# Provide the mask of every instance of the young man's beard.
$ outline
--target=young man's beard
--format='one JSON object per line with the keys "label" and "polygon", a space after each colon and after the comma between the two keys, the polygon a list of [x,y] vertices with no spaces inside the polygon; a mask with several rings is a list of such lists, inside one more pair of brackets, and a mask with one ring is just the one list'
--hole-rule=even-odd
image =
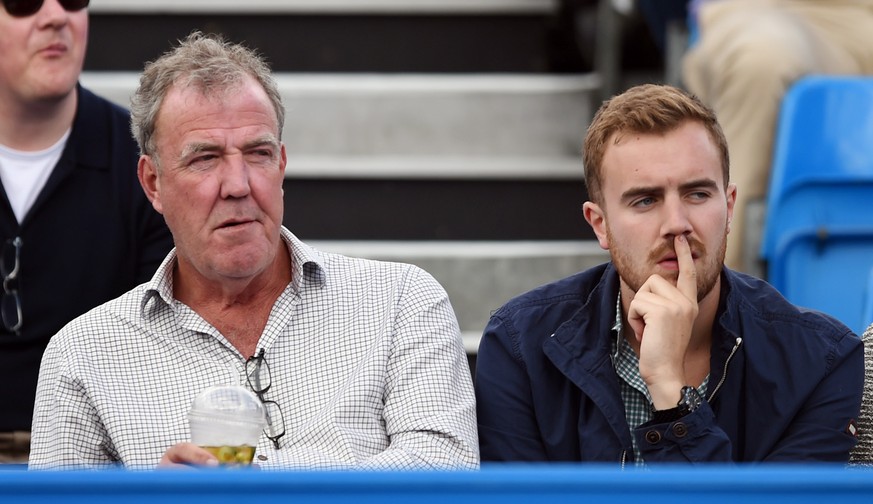
{"label": "young man's beard", "polygon": [[[617,243],[607,224],[606,230],[611,259],[620,277],[636,293],[651,275],[658,259],[675,250],[672,242],[664,243],[651,252],[643,263],[627,255],[621,247],[616,247]],[[727,232],[726,232],[717,251],[717,255],[711,256],[701,242],[688,236],[688,242],[692,252],[702,261],[697,267],[697,301],[699,302],[710,293],[717,282],[723,266],[727,243]],[[675,283],[678,277],[678,272],[668,277],[661,275]]]}

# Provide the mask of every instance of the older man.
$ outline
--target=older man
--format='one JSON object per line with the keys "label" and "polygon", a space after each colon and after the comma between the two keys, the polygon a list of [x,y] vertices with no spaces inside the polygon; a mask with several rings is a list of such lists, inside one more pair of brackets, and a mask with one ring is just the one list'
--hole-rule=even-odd
{"label": "older man", "polygon": [[285,111],[267,65],[248,49],[194,32],[175,49],[147,66],[132,105],[134,134],[140,146],[139,177],[146,194],[170,227],[176,246],[151,281],[76,320],[53,339],[43,359],[34,418],[32,467],[98,466],[117,462],[129,467],[149,467],[158,464],[216,464],[216,459],[207,451],[190,443],[186,414],[196,394],[213,384],[248,384],[246,368],[263,370],[257,392],[270,406],[269,423],[257,447],[256,462],[267,468],[477,468],[478,453],[472,385],[456,319],[443,288],[424,271],[409,265],[359,260],[312,250],[282,226],[285,148],[280,140]]}

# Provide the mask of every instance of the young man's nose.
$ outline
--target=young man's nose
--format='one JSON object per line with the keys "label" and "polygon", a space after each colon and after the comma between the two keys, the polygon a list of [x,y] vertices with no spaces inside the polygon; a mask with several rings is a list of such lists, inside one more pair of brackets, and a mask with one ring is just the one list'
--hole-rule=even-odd
{"label": "young man's nose", "polygon": [[678,198],[668,198],[663,206],[664,212],[664,218],[662,226],[662,235],[668,235],[677,236],[683,234],[689,234],[692,230],[690,219],[690,209]]}

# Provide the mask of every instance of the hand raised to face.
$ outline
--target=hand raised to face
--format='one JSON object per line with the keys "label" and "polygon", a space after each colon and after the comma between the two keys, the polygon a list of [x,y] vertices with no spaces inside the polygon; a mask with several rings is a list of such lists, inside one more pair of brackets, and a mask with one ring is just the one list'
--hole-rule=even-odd
{"label": "hand raised to face", "polygon": [[689,244],[686,235],[679,235],[674,238],[674,245],[677,257],[678,275],[675,285],[669,280],[657,274],[650,276],[635,295],[629,306],[627,319],[640,346],[639,356],[641,376],[648,386],[654,402],[659,389],[671,391],[671,395],[677,395],[682,386],[686,384],[685,371],[685,356],[691,337],[693,325],[698,313],[697,292],[697,273]]}
{"label": "hand raised to face", "polygon": [[679,235],[674,238],[674,248],[676,252],[679,271],[676,288],[688,299],[692,301],[696,307],[698,294],[697,271],[695,267],[691,249],[686,235]]}

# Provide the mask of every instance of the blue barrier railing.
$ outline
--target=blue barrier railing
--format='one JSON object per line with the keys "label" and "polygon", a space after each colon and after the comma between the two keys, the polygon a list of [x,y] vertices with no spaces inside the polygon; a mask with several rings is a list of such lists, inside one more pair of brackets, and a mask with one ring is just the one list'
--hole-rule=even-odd
{"label": "blue barrier railing", "polygon": [[748,504],[784,502],[818,504],[850,499],[854,502],[870,502],[873,497],[873,471],[865,469],[847,469],[837,466],[798,465],[788,466],[755,465],[728,468],[719,466],[669,467],[640,471],[588,465],[487,465],[479,472],[274,472],[250,470],[169,470],[142,472],[115,470],[87,472],[76,471],[48,472],[0,471],[0,501],[21,504],[46,503],[128,503],[171,504],[180,503],[239,504],[243,502],[332,503],[398,503],[503,504],[529,502],[565,504],[569,502],[591,503],[642,502],[649,504],[689,502]]}

